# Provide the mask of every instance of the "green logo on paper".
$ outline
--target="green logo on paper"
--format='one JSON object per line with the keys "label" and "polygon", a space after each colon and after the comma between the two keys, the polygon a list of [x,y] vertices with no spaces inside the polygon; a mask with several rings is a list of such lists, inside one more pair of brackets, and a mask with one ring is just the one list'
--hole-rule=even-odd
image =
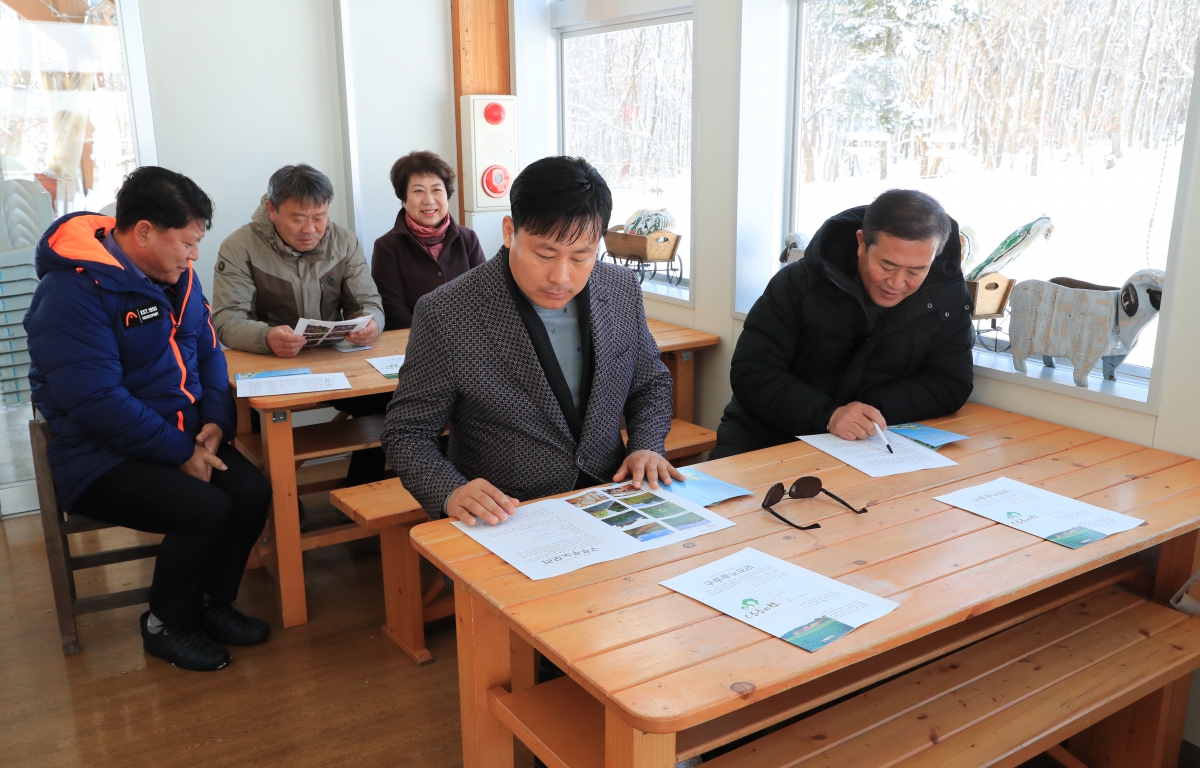
{"label": "green logo on paper", "polygon": [[1006,514],[1009,519],[1013,519],[1019,517],[1020,517],[1020,513],[1015,511],[1010,511],[1006,513]]}
{"label": "green logo on paper", "polygon": [[742,601],[741,606],[743,610],[748,609],[759,604],[759,601],[752,598],[747,598]]}

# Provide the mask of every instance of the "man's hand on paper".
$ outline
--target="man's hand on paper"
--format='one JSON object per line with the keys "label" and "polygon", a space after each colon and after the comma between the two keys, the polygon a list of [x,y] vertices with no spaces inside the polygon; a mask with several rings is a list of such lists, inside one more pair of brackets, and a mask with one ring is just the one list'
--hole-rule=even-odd
{"label": "man's hand on paper", "polygon": [[224,472],[228,466],[213,453],[209,451],[202,445],[197,443],[190,459],[178,467],[184,472],[205,482],[209,482],[213,468]]}
{"label": "man's hand on paper", "polygon": [[366,346],[371,344],[380,333],[380,328],[373,318],[360,330],[346,335],[345,339],[350,342],[358,346]]}
{"label": "man's hand on paper", "polygon": [[214,423],[207,423],[202,428],[195,438],[195,442],[203,447],[211,453],[216,454],[219,448],[223,434],[222,429]]}
{"label": "man's hand on paper", "polygon": [[270,328],[266,340],[269,347],[276,356],[283,358],[295,357],[305,345],[305,337],[295,334],[293,328],[287,325],[280,325]]}
{"label": "man's hand on paper", "polygon": [[855,440],[868,438],[875,434],[875,425],[886,429],[886,421],[879,410],[869,405],[859,402],[853,402],[834,410],[828,425],[829,432],[845,440]]}
{"label": "man's hand on paper", "polygon": [[649,482],[652,489],[658,490],[660,481],[667,486],[674,480],[685,481],[685,476],[671,465],[669,461],[661,455],[652,451],[643,449],[635,451],[629,454],[613,478],[613,482],[623,482],[628,476],[635,488],[641,488],[643,477]]}
{"label": "man's hand on paper", "polygon": [[490,483],[482,478],[477,478],[453,490],[447,500],[446,506],[448,515],[468,525],[475,525],[477,517],[493,526],[504,521],[511,515],[515,515],[518,500],[506,495]]}

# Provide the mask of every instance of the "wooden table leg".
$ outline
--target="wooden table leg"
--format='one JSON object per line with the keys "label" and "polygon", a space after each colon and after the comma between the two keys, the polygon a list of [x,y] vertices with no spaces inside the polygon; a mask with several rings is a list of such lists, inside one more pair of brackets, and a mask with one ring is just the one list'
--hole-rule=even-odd
{"label": "wooden table leg", "polygon": [[274,561],[283,627],[293,627],[307,622],[306,592],[304,578],[294,453],[291,411],[262,411],[261,415],[264,459],[273,494],[271,557]]}
{"label": "wooden table leg", "polygon": [[652,734],[643,732],[628,724],[611,710],[607,710],[605,730],[605,768],[673,768],[676,764],[676,734]]}
{"label": "wooden table leg", "polygon": [[[1189,675],[1148,695],[1068,740],[1069,751],[1088,765],[1139,768],[1177,768],[1191,680]],[[1154,578],[1153,601],[1165,605],[1200,563],[1197,557],[1198,532],[1193,531],[1161,544]]]}
{"label": "wooden table leg", "polygon": [[664,353],[662,359],[670,372],[674,383],[672,394],[673,413],[675,418],[692,423],[694,415],[694,350],[683,350]]}
{"label": "wooden table leg", "polygon": [[536,681],[536,668],[537,664],[536,651],[528,642],[514,632],[510,632],[510,650],[512,683],[511,692],[515,693],[532,687]]}
{"label": "wooden table leg", "polygon": [[495,686],[509,687],[511,678],[510,632],[500,618],[456,583],[455,590],[463,761],[464,768],[514,768],[513,734],[489,709],[488,690]]}

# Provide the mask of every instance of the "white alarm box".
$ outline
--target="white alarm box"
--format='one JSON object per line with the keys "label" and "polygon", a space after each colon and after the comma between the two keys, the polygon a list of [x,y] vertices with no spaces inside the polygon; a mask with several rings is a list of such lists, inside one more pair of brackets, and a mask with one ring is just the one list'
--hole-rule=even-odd
{"label": "white alarm box", "polygon": [[460,171],[460,183],[465,211],[509,210],[509,190],[517,172],[516,97],[509,95],[462,95],[460,102],[460,111],[462,126],[462,159],[463,167]]}

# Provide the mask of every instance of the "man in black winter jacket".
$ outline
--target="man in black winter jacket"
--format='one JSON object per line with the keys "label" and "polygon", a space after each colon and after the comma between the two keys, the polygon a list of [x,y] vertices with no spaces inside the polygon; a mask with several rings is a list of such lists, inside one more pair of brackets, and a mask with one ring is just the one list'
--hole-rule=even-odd
{"label": "man in black winter jacket", "polygon": [[850,209],[828,219],[816,233],[801,260],[779,270],[748,314],[731,363],[732,400],[724,411],[712,459],[790,442],[798,436],[829,431],[848,440],[866,438],[885,425],[930,418],[959,410],[973,389],[971,304],[961,269],[958,227],[934,198],[913,190],[889,190],[869,205]]}

